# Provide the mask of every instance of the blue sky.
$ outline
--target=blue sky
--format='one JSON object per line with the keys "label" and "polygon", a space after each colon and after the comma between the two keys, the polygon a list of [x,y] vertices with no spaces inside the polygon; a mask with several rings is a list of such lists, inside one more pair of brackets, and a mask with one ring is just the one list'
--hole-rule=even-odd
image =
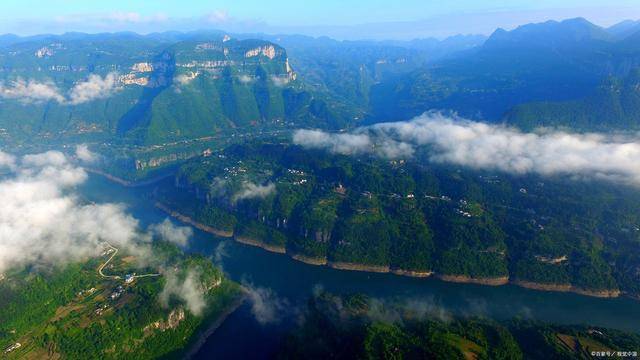
{"label": "blue sky", "polygon": [[[640,1],[636,0],[512,0],[508,1],[486,0],[451,0],[447,1],[419,0],[325,0],[321,1],[287,0],[235,0],[231,1],[169,0],[1,0],[0,5],[0,33],[10,32],[24,34],[48,32],[83,31],[91,32],[128,30],[142,32],[173,30],[190,30],[198,28],[215,28],[237,32],[295,32],[316,35],[326,34],[335,37],[383,37],[392,38],[433,36],[442,37],[458,33],[489,33],[497,27],[511,28],[522,23],[581,16],[599,24],[608,25],[627,18],[640,19]],[[369,24],[356,30],[351,26],[360,24]],[[419,31],[412,34],[412,22]]]}

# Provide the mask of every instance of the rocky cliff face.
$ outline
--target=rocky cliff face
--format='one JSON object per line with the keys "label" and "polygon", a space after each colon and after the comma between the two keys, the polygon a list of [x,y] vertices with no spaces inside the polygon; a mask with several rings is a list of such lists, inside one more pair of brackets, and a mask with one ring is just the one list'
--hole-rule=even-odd
{"label": "rocky cliff face", "polygon": [[[63,36],[32,40],[0,48],[0,128],[15,137],[15,133],[21,133],[27,138],[38,136],[49,137],[79,135],[79,126],[96,128],[105,136],[126,136],[144,144],[159,144],[178,139],[187,139],[213,135],[224,129],[234,129],[267,121],[283,120],[289,114],[296,113],[286,108],[297,105],[288,103],[283,91],[295,87],[296,74],[290,65],[284,48],[264,40],[239,40],[221,36],[204,39],[170,42],[114,34],[101,36],[86,35],[87,39],[70,39]],[[137,163],[138,168],[156,167],[167,161],[166,156]]]}
{"label": "rocky cliff face", "polygon": [[170,312],[166,320],[162,320],[156,321],[146,326],[143,331],[147,332],[153,330],[158,330],[163,332],[167,330],[171,330],[177,328],[180,324],[185,318],[185,311],[182,307],[178,307]]}

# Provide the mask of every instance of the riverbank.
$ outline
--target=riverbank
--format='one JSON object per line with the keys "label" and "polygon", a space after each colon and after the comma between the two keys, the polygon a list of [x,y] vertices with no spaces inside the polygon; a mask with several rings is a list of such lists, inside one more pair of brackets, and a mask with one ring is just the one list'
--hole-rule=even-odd
{"label": "riverbank", "polygon": [[289,253],[290,256],[295,260],[309,265],[320,266],[326,266],[328,261],[326,257],[321,258],[315,257],[311,257],[300,254],[293,254]]}
{"label": "riverbank", "polygon": [[268,244],[263,241],[256,239],[244,236],[235,236],[234,239],[238,242],[247,245],[258,247],[270,252],[281,254],[286,254],[286,248],[283,246],[274,245]]}
{"label": "riverbank", "polygon": [[343,270],[354,271],[358,271],[378,273],[390,273],[390,267],[381,265],[370,265],[362,264],[347,262],[328,262],[326,265],[334,269]]}
{"label": "riverbank", "polygon": [[576,293],[582,295],[601,298],[615,298],[620,296],[621,292],[617,289],[603,290],[589,290],[576,287],[570,284],[548,284],[519,280],[515,280],[511,282],[514,285],[530,289],[542,291],[569,292]]}
{"label": "riverbank", "polygon": [[[290,252],[283,246],[277,246],[271,245],[257,239],[240,236],[233,236],[233,233],[226,232],[224,237],[229,238],[233,237],[239,243],[260,248],[275,253],[287,255],[294,260],[307,264],[317,266],[326,266],[337,270],[379,273],[390,273],[399,276],[419,278],[425,278],[433,276],[441,281],[482,285],[487,286],[500,286],[509,284],[525,288],[542,291],[569,292],[592,297],[605,298],[613,298],[621,296],[620,290],[612,290],[594,291],[582,289],[569,285],[544,284],[524,281],[512,280],[507,276],[498,277],[476,278],[464,275],[438,274],[431,271],[417,271],[398,269],[393,269],[389,266],[371,265],[343,262],[332,262],[324,258],[316,258]],[[168,213],[173,217],[206,232],[219,236],[213,231],[219,231],[208,226],[197,222],[188,217],[170,209],[162,204],[156,203],[157,207],[162,206],[162,210]]]}
{"label": "riverbank", "polygon": [[498,286],[505,285],[509,283],[509,276],[495,277],[475,278],[465,275],[457,275],[439,274],[435,276],[441,280],[449,282],[462,283],[474,284],[490,286]]}
{"label": "riverbank", "polygon": [[431,276],[435,273],[432,271],[417,271],[411,270],[395,269],[391,269],[390,273],[400,276],[402,276],[420,278],[426,278]]}
{"label": "riverbank", "polygon": [[173,210],[167,206],[159,202],[155,202],[154,206],[159,209],[166,213],[170,216],[184,223],[192,226],[202,231],[212,234],[216,236],[226,238],[230,238],[234,236],[233,231],[227,231],[214,228],[196,221],[190,217],[177,212]]}

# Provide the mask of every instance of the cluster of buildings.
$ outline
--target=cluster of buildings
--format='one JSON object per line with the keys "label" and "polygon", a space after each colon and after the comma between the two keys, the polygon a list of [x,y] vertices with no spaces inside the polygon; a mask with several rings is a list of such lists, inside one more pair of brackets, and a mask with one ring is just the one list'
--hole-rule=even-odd
{"label": "cluster of buildings", "polygon": [[125,284],[129,284],[133,282],[135,279],[135,273],[131,274],[126,274],[124,278],[124,280]]}
{"label": "cluster of buildings", "polygon": [[538,261],[549,264],[560,264],[566,261],[568,261],[568,257],[569,256],[565,255],[558,257],[550,257],[538,255],[534,256]]}
{"label": "cluster of buildings", "polygon": [[461,209],[457,208],[456,207],[455,212],[464,217],[471,218],[473,215],[470,213]]}
{"label": "cluster of buildings", "polygon": [[403,198],[403,197],[407,199],[414,199],[416,194],[410,193],[404,196],[400,195],[396,193],[392,193],[390,196],[392,197],[390,198],[398,199]]}
{"label": "cluster of buildings", "polygon": [[111,293],[110,297],[112,301],[113,300],[117,299],[124,293],[125,289],[120,285]]}
{"label": "cluster of buildings", "polygon": [[77,294],[79,296],[90,295],[94,293],[97,289],[94,287],[91,288],[86,290],[79,291]]}
{"label": "cluster of buildings", "polygon": [[109,308],[109,305],[105,303],[103,303],[94,311],[95,315],[100,316]]}
{"label": "cluster of buildings", "polygon": [[247,172],[247,169],[243,167],[239,166],[233,166],[231,167],[225,167],[224,170],[226,172],[225,179],[228,179],[229,175],[234,177]]}
{"label": "cluster of buildings", "polygon": [[455,212],[460,215],[464,217],[470,218],[474,215],[464,209],[468,207],[468,201],[462,199],[460,200],[459,201],[460,207],[455,209]]}
{"label": "cluster of buildings", "polygon": [[5,349],[4,353],[6,354],[11,352],[21,347],[22,346],[19,342],[12,345]]}

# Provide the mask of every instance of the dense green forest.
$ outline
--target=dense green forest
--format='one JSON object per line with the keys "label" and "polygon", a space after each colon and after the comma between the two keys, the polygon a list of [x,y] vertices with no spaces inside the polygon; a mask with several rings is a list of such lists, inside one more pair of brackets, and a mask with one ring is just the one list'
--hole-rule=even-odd
{"label": "dense green forest", "polygon": [[[213,322],[234,306],[242,296],[238,285],[226,279],[211,261],[201,256],[184,256],[174,245],[160,244],[154,246],[154,262],[163,264],[168,270],[160,276],[141,277],[127,282],[123,274],[158,272],[158,267],[140,267],[130,254],[118,254],[104,272],[122,275],[119,279],[101,277],[97,269],[112,253],[83,262],[61,265],[54,268],[28,267],[8,272],[0,284],[0,348],[3,352],[16,344],[21,346],[4,354],[10,358],[48,358],[103,359],[108,358],[139,359],[181,354]],[[181,284],[190,276],[202,293],[204,311],[196,315],[180,296],[163,294],[172,281]]]}
{"label": "dense green forest", "polygon": [[616,294],[618,290],[636,296],[640,293],[638,274],[640,259],[636,251],[640,240],[640,193],[633,188],[594,181],[532,176],[521,177],[425,163],[420,160],[409,161],[335,155],[284,144],[260,143],[233,146],[207,157],[196,158],[180,168],[174,182],[168,183],[157,191],[160,201],[212,227],[263,242],[318,261],[359,264],[400,270],[462,276],[474,279],[508,277],[513,281],[562,286],[579,290]]}
{"label": "dense green forest", "polygon": [[634,130],[638,128],[640,124],[640,71],[636,68],[626,78],[609,77],[587,97],[565,102],[556,102],[548,101],[522,104],[514,107],[504,116],[504,121],[518,126],[524,129],[534,129],[538,127],[560,127],[576,129],[587,131],[607,131],[613,128],[617,129]]}
{"label": "dense green forest", "polygon": [[481,318],[463,318],[445,317],[421,313],[416,309],[399,304],[384,304],[361,295],[353,295],[340,297],[325,293],[316,296],[309,301],[302,325],[291,332],[280,348],[278,359],[455,359],[592,359],[595,352],[628,354],[631,358],[640,346],[640,335],[608,329],[573,326],[557,326],[521,320],[498,322]]}
{"label": "dense green forest", "polygon": [[[158,34],[146,36],[132,34],[66,35],[29,38],[0,47],[0,82],[3,96],[0,97],[0,141],[18,144],[109,141],[113,145],[164,145],[182,140],[193,140],[222,134],[256,132],[265,128],[274,129],[294,125],[315,124],[330,127],[345,126],[344,121],[351,118],[353,111],[348,108],[330,108],[322,95],[307,91],[290,65],[285,49],[268,41],[252,39],[236,39],[217,32],[201,32],[173,36]],[[74,87],[87,81],[104,81],[104,92],[89,98],[72,99]],[[39,99],[9,95],[19,90],[23,81],[25,86],[39,84],[48,88],[49,94]]]}

